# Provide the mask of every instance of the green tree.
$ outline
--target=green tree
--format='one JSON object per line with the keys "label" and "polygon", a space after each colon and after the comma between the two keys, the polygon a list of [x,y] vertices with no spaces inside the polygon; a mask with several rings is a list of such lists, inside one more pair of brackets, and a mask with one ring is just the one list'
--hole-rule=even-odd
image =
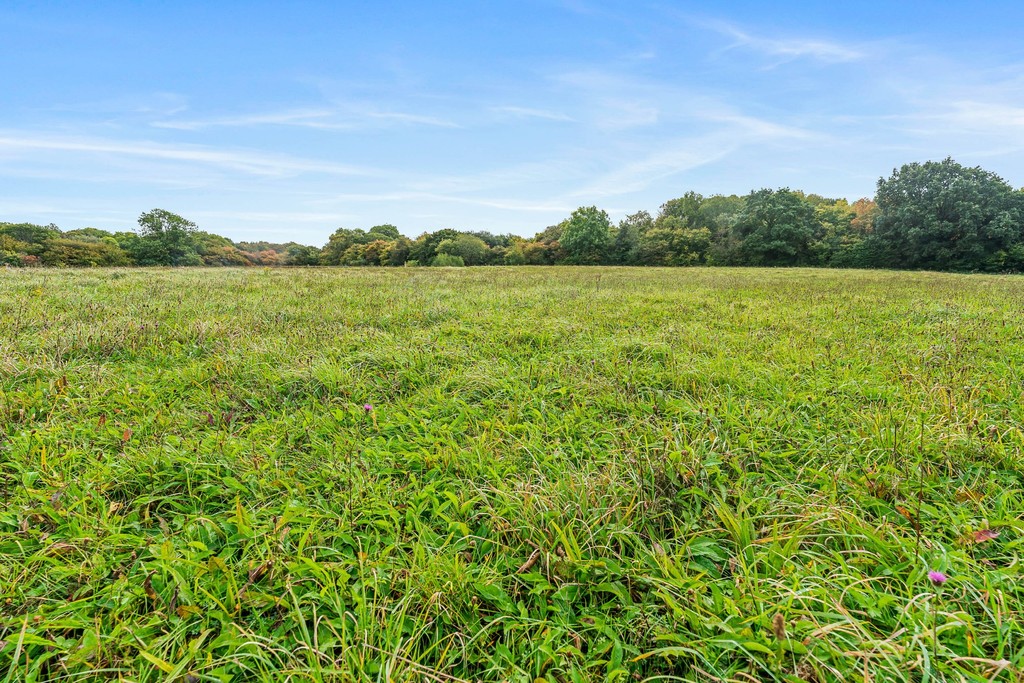
{"label": "green tree", "polygon": [[876,195],[877,211],[874,220],[874,239],[879,241],[887,266],[943,270],[997,270],[1005,268],[1007,256],[1024,241],[1024,206],[1018,193],[1000,177],[979,167],[967,168],[948,158],[940,162],[913,163],[902,166],[887,179],[879,178]]}
{"label": "green tree", "polygon": [[524,248],[525,240],[517,240],[512,243],[505,251],[503,258],[503,264],[513,266],[526,265],[527,261],[524,252]]}
{"label": "green tree", "polygon": [[465,265],[472,266],[486,263],[490,254],[490,249],[484,240],[471,234],[463,233],[456,237],[444,240],[438,244],[436,250],[438,255],[445,254],[462,258]]}
{"label": "green tree", "polygon": [[299,266],[309,266],[318,265],[320,258],[320,249],[314,246],[310,246],[293,243],[288,245],[286,253],[286,265]]}
{"label": "green tree", "polygon": [[643,262],[640,255],[640,244],[645,234],[653,228],[654,220],[647,211],[639,211],[625,217],[617,226],[613,243],[610,248],[610,259],[613,263],[625,265],[635,265]]}
{"label": "green tree", "polygon": [[252,265],[251,261],[246,258],[247,254],[237,248],[235,244],[227,238],[203,231],[195,230],[192,234],[192,244],[195,251],[202,259],[205,265],[220,266],[239,266]]}
{"label": "green tree", "polygon": [[493,234],[488,231],[473,231],[466,234],[477,237],[484,241],[491,248],[499,247],[506,248],[511,246],[516,239],[520,239],[510,234],[498,235]]}
{"label": "green tree", "polygon": [[734,195],[713,195],[704,199],[701,205],[702,223],[711,231],[711,243],[707,257],[707,263],[711,265],[726,265],[738,262],[739,241],[735,229],[736,224],[746,205],[745,198]]}
{"label": "green tree", "polygon": [[752,265],[791,266],[811,264],[813,260],[811,245],[818,235],[820,228],[813,205],[796,192],[785,188],[777,190],[765,189],[753,192],[746,197],[746,204],[733,229],[740,241],[739,254],[744,264]]}
{"label": "green tree", "polygon": [[396,226],[389,224],[382,224],[371,227],[367,232],[368,236],[372,237],[372,241],[382,239],[386,241],[394,241],[400,238],[401,234]]}
{"label": "green tree", "polygon": [[28,243],[17,240],[9,235],[0,233],[0,265],[14,266],[18,266],[22,265],[23,258],[27,257],[32,246]]}
{"label": "green tree", "polygon": [[673,218],[678,219],[689,228],[703,227],[702,222],[702,210],[704,199],[699,193],[689,191],[682,197],[669,200],[661,206],[658,218],[663,219]]}
{"label": "green tree", "polygon": [[667,201],[662,205],[658,216],[650,227],[641,234],[637,247],[638,261],[645,264],[656,265],[687,266],[706,263],[712,239],[712,231],[706,226],[707,220],[703,211],[704,199],[701,194],[690,191],[682,197]]}
{"label": "green tree", "polygon": [[853,249],[860,239],[851,226],[856,214],[845,199],[824,199],[814,206],[815,217],[819,227],[811,246],[811,261],[817,265],[831,265],[834,260],[842,260],[843,254]]}
{"label": "green tree", "polygon": [[44,248],[40,255],[41,263],[48,266],[71,267],[122,266],[130,265],[131,261],[125,251],[112,239],[103,239],[89,238],[71,239],[63,236],[49,239],[45,242]]}
{"label": "green tree", "polygon": [[683,218],[671,216],[657,221],[655,225],[642,236],[638,249],[639,262],[648,265],[683,266],[699,265],[706,262],[712,236],[710,230],[705,227],[692,228]]}
{"label": "green tree", "polygon": [[46,240],[61,235],[60,229],[54,224],[43,226],[27,223],[0,223],[0,235],[6,235],[19,242],[35,245],[41,247]]}
{"label": "green tree", "polygon": [[[61,237],[62,233],[56,225],[52,224],[45,226],[28,223],[0,223],[0,238],[9,245],[4,250],[6,254],[3,259],[3,263],[10,265],[41,265],[41,257],[45,249],[45,245],[48,240]],[[12,248],[14,244],[18,245],[16,249]]]}
{"label": "green tree", "polygon": [[343,266],[363,266],[368,265],[366,257],[367,244],[356,243],[348,247],[341,255],[337,264]]}
{"label": "green tree", "polygon": [[747,204],[745,199],[736,195],[714,195],[704,199],[701,205],[700,211],[704,225],[714,232],[728,231],[733,227]]}
{"label": "green tree", "polygon": [[608,214],[594,206],[577,208],[565,223],[559,242],[573,264],[598,264],[606,261],[609,256],[609,249],[612,243],[611,224]]}
{"label": "green tree", "polygon": [[422,234],[411,246],[408,256],[408,260],[412,260],[422,265],[428,265],[432,263],[437,254],[437,246],[445,240],[457,238],[461,233],[453,229],[442,229],[435,232]]}
{"label": "green tree", "polygon": [[338,228],[329,238],[328,242],[321,250],[320,259],[321,265],[341,265],[343,254],[353,246],[366,244],[376,239],[361,229]]}
{"label": "green tree", "polygon": [[403,236],[393,242],[387,256],[387,263],[382,265],[397,266],[402,266],[407,263],[412,245],[412,241]]}
{"label": "green tree", "polygon": [[98,239],[113,238],[113,234],[105,230],[91,227],[69,230],[62,233],[62,237],[70,239]]}
{"label": "green tree", "polygon": [[560,241],[566,225],[568,221],[566,220],[554,225],[549,226],[535,236],[534,241],[541,242],[556,242]]}
{"label": "green tree", "polygon": [[[383,239],[377,239],[365,245],[364,256],[365,264],[375,266],[387,265],[391,248],[394,243],[391,241]],[[376,234],[371,230],[370,234]]]}
{"label": "green tree", "polygon": [[558,240],[551,241],[531,241],[523,243],[522,247],[522,251],[526,264],[531,265],[553,265],[557,263],[562,262],[567,258],[566,253]]}
{"label": "green tree", "polygon": [[202,265],[202,260],[196,251],[195,238],[197,227],[194,223],[174,213],[161,209],[154,209],[142,214],[138,220],[139,228],[137,232],[140,239],[132,245],[136,252],[130,254],[133,260],[140,265],[167,265],[171,266]]}

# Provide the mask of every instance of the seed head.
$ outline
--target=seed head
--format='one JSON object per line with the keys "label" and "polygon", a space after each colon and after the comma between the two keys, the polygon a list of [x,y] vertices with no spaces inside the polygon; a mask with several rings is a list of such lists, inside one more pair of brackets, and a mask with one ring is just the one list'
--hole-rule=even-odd
{"label": "seed head", "polygon": [[773,618],[772,623],[772,629],[776,639],[781,642],[787,639],[784,616],[780,613],[776,613]]}

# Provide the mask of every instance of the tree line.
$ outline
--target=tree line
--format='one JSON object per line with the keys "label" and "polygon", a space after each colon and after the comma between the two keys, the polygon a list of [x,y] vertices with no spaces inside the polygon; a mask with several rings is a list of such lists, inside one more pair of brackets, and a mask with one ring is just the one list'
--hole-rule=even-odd
{"label": "tree line", "polygon": [[1016,190],[997,175],[979,167],[967,168],[948,158],[943,161],[907,164],[878,181],[875,197],[850,202],[785,188],[755,190],[745,196],[687,194],[664,203],[656,216],[641,210],[614,224],[606,212],[594,206],[579,208],[558,224],[547,227],[532,238],[444,228],[409,240],[390,223],[363,229],[338,228],[321,248],[296,243],[238,242],[205,231],[181,216],[158,208],[142,214],[135,232],[111,232],[96,228],[62,231],[53,224],[0,223],[0,265],[17,266],[335,266],[438,266],[591,264],[673,266],[720,265],[897,268],[953,271],[1024,272],[1024,190]]}

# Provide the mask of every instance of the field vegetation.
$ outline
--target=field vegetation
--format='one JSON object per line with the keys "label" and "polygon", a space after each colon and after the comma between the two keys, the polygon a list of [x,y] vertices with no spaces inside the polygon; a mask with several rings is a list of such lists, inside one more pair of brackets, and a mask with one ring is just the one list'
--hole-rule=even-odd
{"label": "field vegetation", "polygon": [[399,269],[11,269],[0,280],[0,680],[177,681],[769,681],[1019,680],[1024,662],[1024,587],[1021,568],[1024,383],[1024,280],[1011,276],[813,270],[536,267]]}

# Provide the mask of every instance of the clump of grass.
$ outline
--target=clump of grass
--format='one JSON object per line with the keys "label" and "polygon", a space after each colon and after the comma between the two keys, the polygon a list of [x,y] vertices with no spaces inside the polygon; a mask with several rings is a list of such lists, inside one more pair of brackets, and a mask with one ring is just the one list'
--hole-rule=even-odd
{"label": "clump of grass", "polygon": [[[1021,671],[1022,384],[1024,330],[1018,312],[1024,282],[1020,278],[832,271],[602,269],[599,289],[590,269],[496,268],[455,270],[167,270],[13,271],[0,281],[0,353],[0,673],[7,680],[316,680],[704,681],[1013,680]],[[938,591],[930,571],[950,577]]]}

